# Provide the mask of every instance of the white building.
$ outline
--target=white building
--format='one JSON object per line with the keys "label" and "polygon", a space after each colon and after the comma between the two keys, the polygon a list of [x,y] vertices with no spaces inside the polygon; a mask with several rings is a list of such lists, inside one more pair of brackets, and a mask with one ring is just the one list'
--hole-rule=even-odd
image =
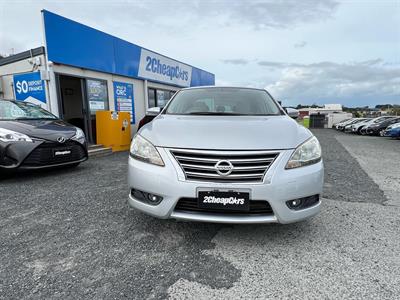
{"label": "white building", "polygon": [[332,128],[333,124],[337,123],[343,120],[351,118],[353,114],[344,112],[341,104],[326,104],[321,108],[305,108],[299,109],[299,114],[300,118],[310,117],[310,126],[313,127],[328,128]]}

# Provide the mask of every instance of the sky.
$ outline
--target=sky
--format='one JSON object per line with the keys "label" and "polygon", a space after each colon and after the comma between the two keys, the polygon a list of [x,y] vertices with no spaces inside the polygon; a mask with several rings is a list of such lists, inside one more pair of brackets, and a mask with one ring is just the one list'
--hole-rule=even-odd
{"label": "sky", "polygon": [[267,0],[241,1],[237,0],[133,1],[110,0],[84,1],[38,1],[0,0],[0,54],[16,53],[43,45],[40,9],[46,9],[152,50],[214,73],[216,77],[216,85],[240,86],[264,88],[285,105],[339,103],[351,107],[391,103],[400,105],[400,0],[360,0],[346,1],[324,0]]}

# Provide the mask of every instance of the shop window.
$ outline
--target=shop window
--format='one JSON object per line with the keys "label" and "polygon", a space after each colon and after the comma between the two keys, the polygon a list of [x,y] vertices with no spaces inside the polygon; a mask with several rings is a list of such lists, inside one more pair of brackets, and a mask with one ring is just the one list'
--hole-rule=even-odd
{"label": "shop window", "polygon": [[155,107],[156,105],[156,90],[154,89],[149,88],[148,91],[148,103],[149,108]]}
{"label": "shop window", "polygon": [[159,90],[157,90],[157,106],[160,107],[164,107],[167,102],[169,99],[169,91]]}
{"label": "shop window", "polygon": [[86,81],[87,94],[89,105],[91,115],[95,115],[96,111],[101,110],[108,110],[109,106],[108,104],[108,100],[107,81],[102,80],[88,79]]}
{"label": "shop window", "polygon": [[149,108],[157,106],[162,108],[166,105],[170,98],[174,95],[176,91],[158,89],[150,88],[148,90],[148,102]]}

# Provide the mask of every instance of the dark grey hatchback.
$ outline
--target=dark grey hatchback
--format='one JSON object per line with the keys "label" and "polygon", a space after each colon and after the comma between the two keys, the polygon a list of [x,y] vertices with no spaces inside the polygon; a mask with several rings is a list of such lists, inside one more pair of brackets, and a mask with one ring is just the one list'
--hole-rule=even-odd
{"label": "dark grey hatchback", "polygon": [[87,144],[85,136],[81,129],[71,125],[53,115],[49,112],[33,104],[0,99],[0,170],[11,169],[38,169],[51,167],[68,166],[76,166],[88,159]]}

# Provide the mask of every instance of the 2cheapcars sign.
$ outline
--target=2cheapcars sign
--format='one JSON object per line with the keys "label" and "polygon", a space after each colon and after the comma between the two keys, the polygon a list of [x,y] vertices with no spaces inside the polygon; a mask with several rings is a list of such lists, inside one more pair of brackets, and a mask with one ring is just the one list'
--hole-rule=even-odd
{"label": "2cheapcars sign", "polygon": [[41,80],[40,72],[33,72],[29,73],[14,75],[13,79],[15,95],[16,100],[21,101],[26,101],[34,104],[39,105],[44,108],[47,108],[46,102],[46,98],[44,82],[45,81]]}
{"label": "2cheapcars sign", "polygon": [[138,76],[143,78],[155,80],[160,82],[172,84],[180,86],[189,87],[191,83],[192,67],[147,50],[142,48],[141,50],[140,63],[139,65]]}

